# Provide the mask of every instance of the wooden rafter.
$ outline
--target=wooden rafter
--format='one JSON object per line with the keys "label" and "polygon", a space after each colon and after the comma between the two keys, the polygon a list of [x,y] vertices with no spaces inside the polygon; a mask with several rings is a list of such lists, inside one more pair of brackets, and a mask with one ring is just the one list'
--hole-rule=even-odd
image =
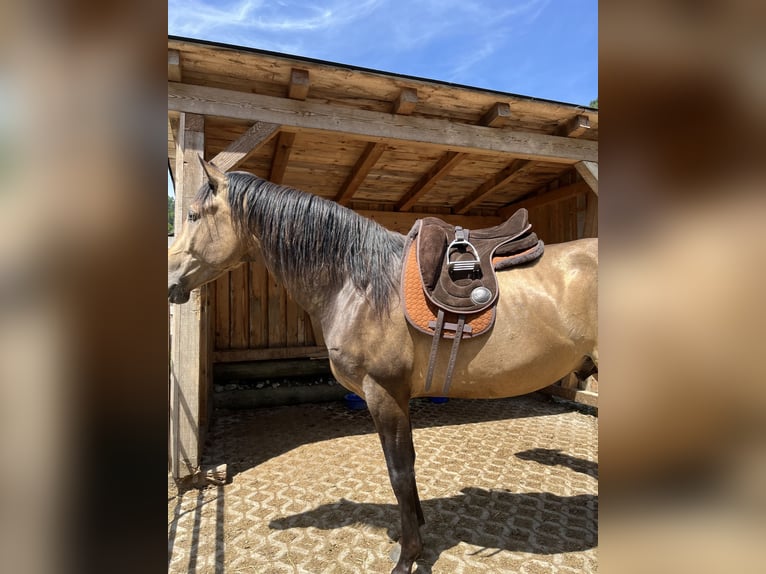
{"label": "wooden rafter", "polygon": [[283,181],[289,159],[295,140],[296,134],[292,132],[288,132],[280,131],[275,148],[270,170],[269,179],[270,181],[281,184]]}
{"label": "wooden rafter", "polygon": [[376,142],[369,142],[360,156],[338,194],[335,196],[335,201],[342,205],[347,205],[361,184],[387,147],[386,143]]}
{"label": "wooden rafter", "polygon": [[396,100],[394,101],[393,106],[392,113],[402,115],[410,115],[414,111],[418,101],[417,91],[412,88],[402,88]]}
{"label": "wooden rafter", "polygon": [[597,161],[598,143],[593,141],[505,129],[501,130],[457,123],[444,119],[410,116],[405,122],[396,115],[317,102],[298,102],[288,99],[210,87],[168,82],[168,109],[172,111],[185,111],[215,116],[280,124],[287,131],[335,132],[368,141],[397,142],[417,142],[452,151],[510,154],[520,158],[572,164],[582,160]]}
{"label": "wooden rafter", "polygon": [[411,209],[420,198],[424,195],[441,179],[445,176],[457,165],[465,158],[467,154],[460,152],[449,151],[442,155],[439,159],[427,172],[423,174],[413,187],[404,195],[396,205],[395,211],[407,211]]}
{"label": "wooden rafter", "polygon": [[280,125],[257,121],[246,132],[213,158],[212,162],[223,171],[228,171],[234,168],[240,164],[251,154],[268,141],[276,134],[280,127]]}
{"label": "wooden rafter", "polygon": [[585,115],[578,114],[562,122],[557,128],[555,134],[560,136],[577,138],[586,133],[591,128],[589,118]]}
{"label": "wooden rafter", "polygon": [[168,81],[180,82],[182,78],[181,72],[180,59],[180,53],[178,50],[174,50],[168,49]]}
{"label": "wooden rafter", "polygon": [[[290,132],[280,131],[272,159],[269,176],[269,180],[280,184],[283,182],[286,170],[293,147],[296,135],[294,132]],[[290,82],[288,89],[288,97],[297,100],[305,100],[308,94],[310,84],[309,79],[309,72],[304,69],[293,68],[291,71]]]}
{"label": "wooden rafter", "polygon": [[[348,205],[355,193],[388,146],[382,142],[368,142],[363,151],[341,189],[334,200],[342,205]],[[409,115],[414,111],[418,99],[416,90],[409,88],[402,88],[397,98],[392,105],[392,114]]]}
{"label": "wooden rafter", "polygon": [[510,104],[503,102],[497,102],[484,114],[479,123],[481,125],[489,127],[501,127],[507,125],[511,117]]}
{"label": "wooden rafter", "polygon": [[474,205],[480,202],[487,196],[494,192],[497,188],[503,185],[519,175],[527,168],[532,165],[533,161],[527,160],[515,159],[504,168],[483,182],[478,188],[462,201],[454,207],[454,212],[458,214],[464,214]]}
{"label": "wooden rafter", "polygon": [[288,97],[295,100],[305,100],[307,97],[310,85],[309,74],[308,70],[303,69],[293,68],[291,71],[290,82],[288,90]]}
{"label": "wooden rafter", "polygon": [[576,182],[576,183],[564,186],[551,191],[545,192],[522,201],[513,203],[499,210],[499,215],[503,218],[509,217],[516,211],[521,208],[531,209],[566,199],[570,198],[576,195],[589,192],[589,187],[583,182]]}

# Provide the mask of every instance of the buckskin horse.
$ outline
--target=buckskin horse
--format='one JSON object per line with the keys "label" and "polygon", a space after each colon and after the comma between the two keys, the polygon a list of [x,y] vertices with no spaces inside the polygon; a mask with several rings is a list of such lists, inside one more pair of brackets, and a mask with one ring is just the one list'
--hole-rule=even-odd
{"label": "buckskin horse", "polygon": [[[597,370],[597,239],[585,239],[545,246],[544,254],[504,271],[487,270],[471,241],[481,241],[481,230],[457,237],[457,252],[450,243],[444,266],[468,258],[460,272],[493,278],[496,284],[471,290],[474,309],[490,300],[491,319],[484,335],[475,335],[459,313],[435,314],[429,326],[437,336],[428,336],[407,319],[401,290],[405,250],[412,238],[387,230],[375,222],[333,202],[241,172],[225,173],[200,158],[207,179],[192,202],[187,219],[168,252],[168,297],[171,303],[187,303],[191,291],[241,264],[261,255],[269,270],[322,328],[333,374],[342,385],[365,399],[378,433],[401,516],[400,555],[391,574],[408,574],[422,549],[420,526],[425,523],[417,490],[414,468],[415,457],[409,411],[410,398],[446,395],[457,398],[503,398],[527,393],[544,387],[573,372],[585,375]],[[421,268],[423,274],[438,272],[439,260],[433,269]],[[452,343],[438,344],[439,340],[451,334]],[[429,259],[418,251],[417,258]]]}

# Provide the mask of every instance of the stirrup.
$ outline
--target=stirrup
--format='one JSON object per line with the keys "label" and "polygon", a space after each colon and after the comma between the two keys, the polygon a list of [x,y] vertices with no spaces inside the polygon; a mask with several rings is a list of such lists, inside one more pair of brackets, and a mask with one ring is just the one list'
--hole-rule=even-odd
{"label": "stirrup", "polygon": [[[465,230],[459,226],[455,228],[456,238],[448,245],[446,257],[449,273],[472,274],[479,274],[481,269],[480,260],[476,248],[467,240]],[[453,249],[460,253],[470,253],[475,258],[472,260],[464,259],[466,260],[451,261],[450,258],[453,253]],[[471,252],[467,251],[470,247]]]}

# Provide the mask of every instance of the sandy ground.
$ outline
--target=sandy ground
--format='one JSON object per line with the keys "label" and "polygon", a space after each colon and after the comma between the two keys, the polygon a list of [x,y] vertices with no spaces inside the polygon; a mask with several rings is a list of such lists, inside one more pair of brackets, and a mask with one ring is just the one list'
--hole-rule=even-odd
{"label": "sandy ground", "polygon": [[[341,402],[218,412],[210,433],[206,454],[207,462],[229,464],[230,484],[180,492],[169,484],[168,519],[168,556],[170,573],[388,573],[394,565],[389,556],[398,537],[398,514],[378,439],[367,411],[349,411]],[[439,574],[491,572],[584,574],[597,571],[597,418],[537,395],[492,401],[451,401],[445,404],[412,401],[419,490],[427,523],[422,530],[425,548],[415,572]]]}

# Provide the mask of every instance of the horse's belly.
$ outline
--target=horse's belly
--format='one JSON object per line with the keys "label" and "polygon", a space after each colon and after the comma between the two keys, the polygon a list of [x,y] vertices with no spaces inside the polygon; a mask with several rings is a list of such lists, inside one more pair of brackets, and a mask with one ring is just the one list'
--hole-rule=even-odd
{"label": "horse's belly", "polygon": [[[562,339],[553,340],[530,336],[523,339],[501,338],[494,333],[483,338],[466,339],[461,342],[448,396],[460,398],[495,398],[515,396],[531,392],[551,384],[579,367],[583,356],[570,341]],[[442,396],[452,341],[447,339],[441,341],[430,389],[426,391],[425,384],[432,339],[417,332],[416,337],[423,341],[415,341],[417,350],[413,373],[413,396]]]}

